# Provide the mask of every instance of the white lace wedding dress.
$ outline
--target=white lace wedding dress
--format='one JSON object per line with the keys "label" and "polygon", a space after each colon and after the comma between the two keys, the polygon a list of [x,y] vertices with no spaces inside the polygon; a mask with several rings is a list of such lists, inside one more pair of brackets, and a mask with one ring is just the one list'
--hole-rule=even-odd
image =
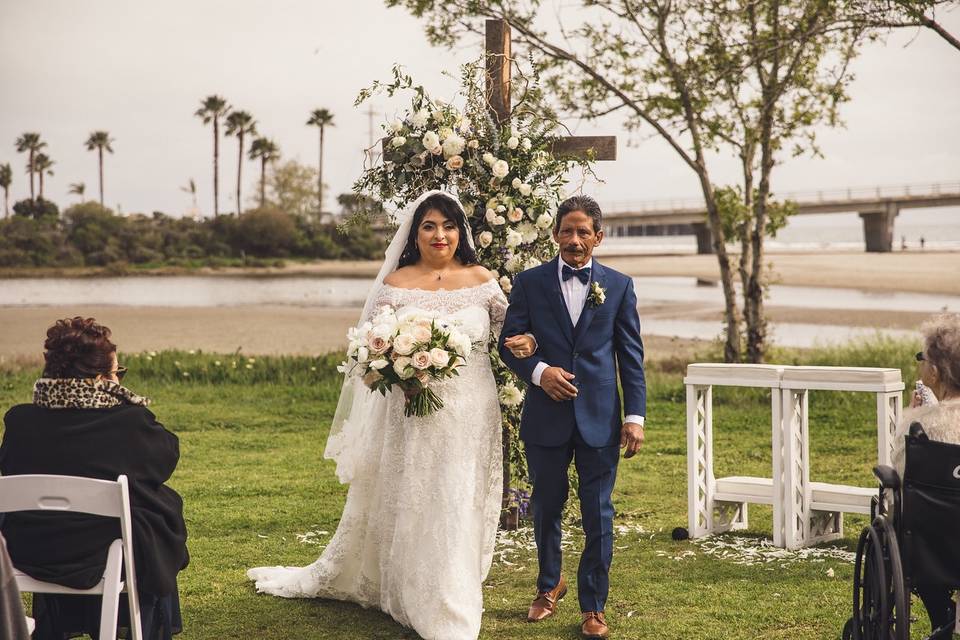
{"label": "white lace wedding dress", "polygon": [[486,347],[491,333],[498,334],[508,304],[498,284],[492,280],[481,285],[453,290],[430,291],[382,286],[375,305],[389,304],[403,312],[426,312],[458,323],[474,342],[474,350],[459,374],[435,386],[445,406],[426,418],[405,418],[403,393],[395,391],[388,396],[385,423],[366,430],[370,440],[364,449],[364,461],[355,469],[338,529],[316,563],[301,568],[265,567],[247,571],[258,591],[283,597],[321,597],[349,601],[380,609],[427,640],[475,640],[479,633],[482,609],[482,584],[490,568],[498,524],[502,484],[501,420],[497,390]]}

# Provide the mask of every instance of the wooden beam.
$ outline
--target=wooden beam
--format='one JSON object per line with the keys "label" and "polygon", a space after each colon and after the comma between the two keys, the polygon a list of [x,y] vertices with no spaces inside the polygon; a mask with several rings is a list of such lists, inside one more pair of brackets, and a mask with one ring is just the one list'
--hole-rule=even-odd
{"label": "wooden beam", "polygon": [[573,136],[557,139],[552,148],[552,154],[557,157],[590,159],[592,160],[613,161],[617,159],[617,145],[615,136]]}
{"label": "wooden beam", "polygon": [[486,41],[486,68],[487,72],[486,87],[487,100],[490,107],[491,113],[497,122],[503,124],[509,120],[511,109],[511,68],[510,64],[511,48],[511,38],[509,24],[502,20],[487,20],[485,25]]}

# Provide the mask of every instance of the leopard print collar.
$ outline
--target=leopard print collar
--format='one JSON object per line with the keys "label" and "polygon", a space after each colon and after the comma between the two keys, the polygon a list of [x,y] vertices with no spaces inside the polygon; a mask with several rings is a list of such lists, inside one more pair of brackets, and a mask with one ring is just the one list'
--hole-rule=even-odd
{"label": "leopard print collar", "polygon": [[41,378],[34,384],[34,405],[52,409],[99,409],[110,408],[124,404],[147,406],[151,402],[148,398],[140,396],[123,386],[113,381],[93,378]]}

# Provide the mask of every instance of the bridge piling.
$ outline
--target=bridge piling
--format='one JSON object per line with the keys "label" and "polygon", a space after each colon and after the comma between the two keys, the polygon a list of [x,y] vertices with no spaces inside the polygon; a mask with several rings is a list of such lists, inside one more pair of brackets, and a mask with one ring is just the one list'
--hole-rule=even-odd
{"label": "bridge piling", "polygon": [[889,203],[884,210],[860,212],[859,214],[863,221],[866,252],[891,252],[893,248],[894,221],[899,212],[899,208],[893,203]]}
{"label": "bridge piling", "polygon": [[694,223],[690,225],[693,229],[697,244],[697,254],[714,254],[712,233],[707,223]]}

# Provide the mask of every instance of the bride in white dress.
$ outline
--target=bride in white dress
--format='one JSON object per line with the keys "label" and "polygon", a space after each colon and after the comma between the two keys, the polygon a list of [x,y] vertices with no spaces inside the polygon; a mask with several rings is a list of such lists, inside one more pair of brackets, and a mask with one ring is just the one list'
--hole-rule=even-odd
{"label": "bride in white dress", "polygon": [[317,561],[306,567],[261,567],[247,571],[259,592],[285,597],[319,597],[350,601],[382,610],[426,640],[476,640],[483,610],[482,585],[491,564],[500,510],[502,479],[501,421],[497,391],[487,348],[490,336],[498,334],[508,301],[490,273],[476,263],[472,237],[460,203],[446,192],[429,192],[406,210],[361,317],[367,320],[380,305],[389,304],[401,314],[424,312],[455,323],[472,338],[474,349],[457,375],[434,386],[445,407],[424,418],[404,417],[404,394],[397,389],[385,397],[367,390],[357,378],[346,379],[324,456],[336,460],[338,479],[350,485],[338,529]]}

